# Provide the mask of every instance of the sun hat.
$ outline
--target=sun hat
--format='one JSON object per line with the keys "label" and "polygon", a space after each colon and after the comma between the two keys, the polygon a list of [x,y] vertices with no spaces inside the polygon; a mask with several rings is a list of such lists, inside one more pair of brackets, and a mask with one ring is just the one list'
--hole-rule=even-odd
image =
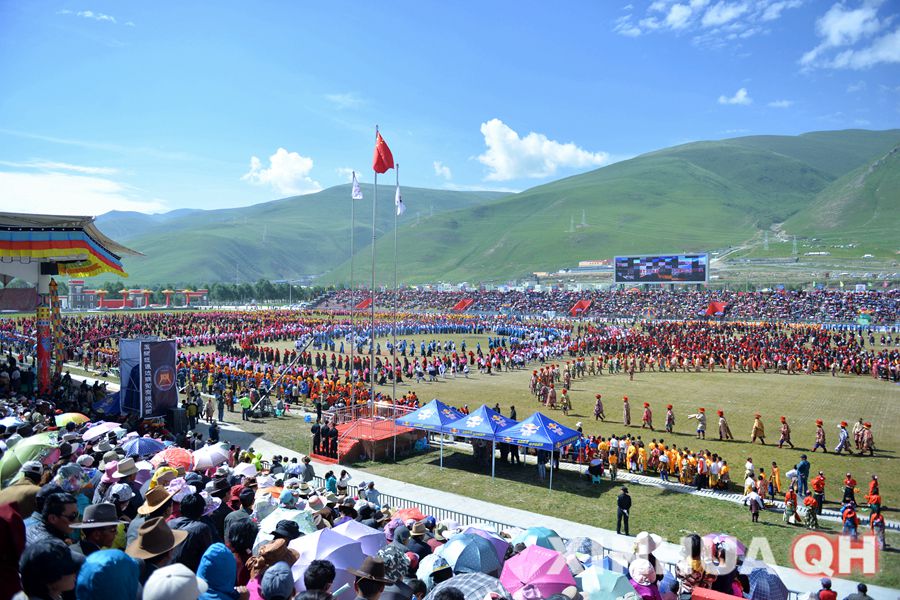
{"label": "sun hat", "polygon": [[312,511],[317,512],[324,509],[326,507],[323,499],[319,496],[313,496],[308,499],[308,506]]}
{"label": "sun hat", "polygon": [[137,473],[138,471],[133,457],[127,457],[118,461],[116,470],[113,475],[117,478],[123,478]]}
{"label": "sun hat", "polygon": [[640,585],[648,586],[656,582],[656,572],[653,566],[647,559],[641,558],[637,558],[630,563],[628,569],[631,579]]}
{"label": "sun hat", "polygon": [[201,594],[205,594],[208,589],[207,583],[184,565],[180,563],[174,563],[155,570],[144,584],[142,596],[143,600],[197,600]]}
{"label": "sun hat", "polygon": [[427,529],[424,524],[425,523],[420,522],[416,522],[410,530],[410,535],[413,537],[419,537],[423,536],[427,533]]}
{"label": "sun hat", "polygon": [[117,467],[117,461],[112,461],[105,464],[104,473],[101,478],[101,483],[111,484],[116,482],[118,478],[115,474]]}
{"label": "sun hat", "polygon": [[124,522],[119,520],[116,508],[112,503],[104,502],[89,505],[85,508],[82,522],[69,525],[73,529],[91,529],[115,526]]}
{"label": "sun hat", "polygon": [[409,567],[409,560],[406,556],[404,551],[395,545],[389,544],[378,550],[378,555],[384,563],[384,578],[393,582],[400,580],[407,574]]}
{"label": "sun hat", "polygon": [[79,456],[76,462],[79,466],[86,468],[91,468],[94,463],[94,459],[92,456],[85,454],[86,455]]}
{"label": "sun hat", "polygon": [[151,514],[160,508],[172,498],[173,494],[168,491],[165,487],[158,486],[148,491],[145,496],[144,503],[137,509],[137,513],[143,515]]}
{"label": "sun hat", "polygon": [[283,519],[278,522],[273,532],[273,534],[281,538],[283,538],[289,541],[293,540],[301,536],[301,533],[299,528],[299,524],[294,521],[287,519]]}
{"label": "sun hat", "polygon": [[644,531],[640,532],[636,537],[635,543],[638,553],[644,553],[649,554],[656,550],[662,542],[661,536]]}
{"label": "sun hat", "polygon": [[357,569],[348,568],[346,571],[359,578],[371,580],[388,584],[394,582],[385,578],[385,562],[379,557],[375,557],[367,556],[361,566]]}
{"label": "sun hat", "polygon": [[203,499],[205,503],[205,507],[203,512],[203,516],[208,516],[215,512],[222,504],[222,500],[219,498],[212,495],[205,491],[201,491],[200,494]]}
{"label": "sun hat", "polygon": [[188,536],[188,532],[181,530],[172,530],[163,517],[157,517],[148,520],[140,525],[136,539],[126,547],[126,553],[134,558],[149,559],[169,551],[181,544]]}
{"label": "sun hat", "polygon": [[27,474],[31,474],[39,476],[43,474],[43,466],[41,462],[36,460],[31,460],[24,463],[21,469],[23,473]]}
{"label": "sun hat", "polygon": [[130,486],[126,483],[115,483],[110,489],[108,496],[109,501],[122,502],[130,501],[134,496],[134,492]]}

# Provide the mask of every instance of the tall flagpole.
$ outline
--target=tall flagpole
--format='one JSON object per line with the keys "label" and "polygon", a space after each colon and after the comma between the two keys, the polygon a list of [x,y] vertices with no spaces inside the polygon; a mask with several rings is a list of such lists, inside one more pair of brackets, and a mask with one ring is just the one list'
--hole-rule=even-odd
{"label": "tall flagpole", "polygon": [[[372,264],[371,287],[371,324],[370,347],[370,411],[374,416],[375,396],[375,372],[374,368],[375,362],[375,292],[376,270],[376,238],[377,176],[378,172],[374,170],[373,216],[372,221]],[[376,144],[377,146],[378,127],[376,124]]]}
{"label": "tall flagpole", "polygon": [[[356,337],[355,330],[355,310],[354,275],[354,254],[355,210],[356,199],[353,197],[354,193],[351,187],[351,215],[350,238],[350,330],[351,334],[350,361],[350,367],[348,370],[350,374],[351,397],[350,401],[351,407],[355,402],[354,367],[353,369]],[[355,182],[355,172],[353,176]]]}
{"label": "tall flagpole", "polygon": [[[397,361],[397,337],[396,333],[397,321],[397,316],[398,294],[399,293],[397,271],[397,234],[399,206],[396,206],[394,212],[394,254],[393,258],[394,266],[394,287],[393,310],[393,324],[392,328],[393,338],[393,349],[391,357],[391,363],[393,387],[392,393],[393,397],[392,425],[393,433],[393,459],[396,463],[396,417],[397,395],[396,367],[394,361]],[[397,192],[399,194],[399,163],[395,163],[395,168]]]}

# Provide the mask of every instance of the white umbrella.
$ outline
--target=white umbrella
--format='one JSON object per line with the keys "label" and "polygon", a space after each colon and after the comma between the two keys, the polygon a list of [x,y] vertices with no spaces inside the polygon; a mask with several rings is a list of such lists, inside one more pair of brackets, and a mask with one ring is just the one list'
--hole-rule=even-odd
{"label": "white umbrella", "polygon": [[215,444],[205,446],[193,452],[194,462],[194,468],[201,471],[218,466],[227,462],[229,458],[229,448],[223,444]]}
{"label": "white umbrella", "polygon": [[359,542],[364,553],[373,556],[377,554],[378,550],[385,546],[387,542],[383,531],[375,529],[354,520],[349,520],[333,528],[333,531],[350,538]]}
{"label": "white umbrella", "polygon": [[120,424],[112,422],[99,422],[92,426],[83,434],[82,439],[86,442],[91,442],[115,430],[120,428]]}
{"label": "white umbrella", "polygon": [[238,476],[249,477],[254,477],[257,473],[257,469],[253,463],[241,463],[235,467],[233,471],[234,475]]}

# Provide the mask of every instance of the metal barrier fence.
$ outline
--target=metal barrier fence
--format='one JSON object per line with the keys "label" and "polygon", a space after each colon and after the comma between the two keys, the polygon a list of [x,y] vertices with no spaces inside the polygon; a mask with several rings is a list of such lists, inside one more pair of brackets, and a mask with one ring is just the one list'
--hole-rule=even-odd
{"label": "metal barrier fence", "polygon": [[[445,520],[454,520],[462,526],[466,526],[484,523],[491,525],[499,532],[507,529],[527,527],[532,525],[526,524],[516,525],[483,518],[468,514],[423,503],[405,498],[379,492],[379,501],[382,506],[389,506],[395,509],[416,508],[425,515],[433,516],[438,522]],[[601,547],[601,558],[615,554],[621,554],[621,550],[617,550],[604,546],[601,540],[593,540]],[[325,479],[316,475],[312,482],[317,489],[325,488]],[[789,590],[788,600],[798,600],[806,593],[793,590]],[[360,490],[358,486],[348,484],[347,489],[348,496],[358,496]],[[660,561],[663,567],[674,576],[675,572],[675,564],[667,562]]]}

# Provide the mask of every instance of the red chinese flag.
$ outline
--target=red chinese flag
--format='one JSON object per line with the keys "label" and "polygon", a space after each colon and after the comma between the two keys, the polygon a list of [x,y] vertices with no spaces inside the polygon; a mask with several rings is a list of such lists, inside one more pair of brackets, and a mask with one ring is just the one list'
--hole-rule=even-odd
{"label": "red chinese flag", "polygon": [[376,143],[374,151],[373,164],[373,170],[377,173],[383,174],[388,170],[394,168],[394,162],[392,154],[388,146],[381,136],[380,132],[376,132]]}

